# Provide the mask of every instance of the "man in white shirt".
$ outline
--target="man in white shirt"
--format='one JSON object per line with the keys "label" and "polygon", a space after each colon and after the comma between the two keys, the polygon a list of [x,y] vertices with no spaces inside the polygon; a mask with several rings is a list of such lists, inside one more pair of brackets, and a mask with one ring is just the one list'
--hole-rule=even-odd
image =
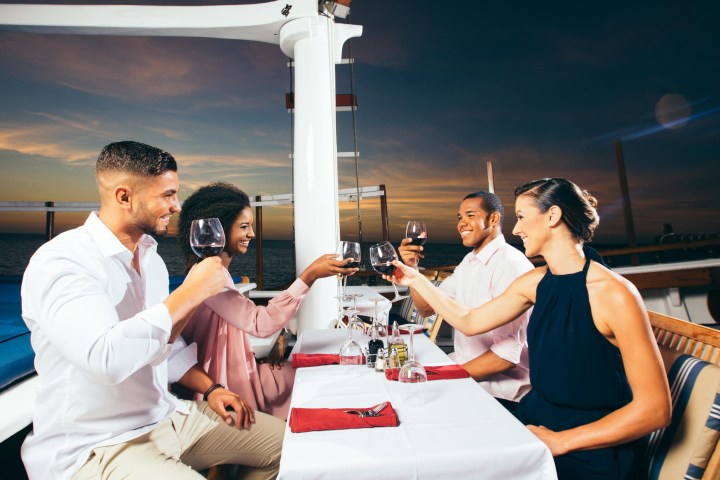
{"label": "man in white shirt", "polygon": [[[35,252],[26,270],[21,289],[23,317],[30,330],[40,384],[33,412],[33,431],[24,442],[21,455],[30,479],[148,478],[203,479],[197,471],[220,463],[240,464],[249,468],[247,478],[275,478],[277,472],[285,423],[268,415],[256,413],[238,396],[214,383],[197,364],[195,348],[186,348],[179,335],[193,310],[205,299],[223,290],[228,275],[218,257],[203,260],[188,274],[184,283],[168,296],[169,274],[156,250],[157,244],[150,235],[166,235],[171,216],[179,211],[177,166],[170,153],[136,142],[116,142],[103,148],[96,165],[96,178],[100,194],[101,211],[91,213],[84,225],[57,236]],[[169,393],[167,386],[177,381],[194,391],[205,393],[206,402],[181,401]]]}
{"label": "man in white shirt", "polygon": [[[534,268],[524,254],[505,242],[501,229],[504,210],[498,195],[486,192],[476,192],[465,197],[459,207],[457,229],[465,246],[473,249],[456,268],[453,274],[441,283],[438,288],[453,298],[473,309],[500,295],[516,278]],[[530,390],[526,333],[530,310],[512,322],[487,333],[469,337],[456,330],[454,334],[454,351],[450,356],[461,365],[491,394],[512,411],[521,398]],[[419,258],[423,258],[423,247],[410,245],[410,239],[405,238],[398,249],[404,262],[409,265],[415,265]],[[420,295],[411,289],[411,295],[420,315],[426,316],[435,312]]]}

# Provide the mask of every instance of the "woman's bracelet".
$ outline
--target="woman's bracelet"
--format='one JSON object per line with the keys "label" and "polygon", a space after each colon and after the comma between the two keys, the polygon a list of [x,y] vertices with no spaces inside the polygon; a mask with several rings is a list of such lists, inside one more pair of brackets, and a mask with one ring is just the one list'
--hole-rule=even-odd
{"label": "woman's bracelet", "polygon": [[219,388],[225,388],[224,385],[220,384],[214,384],[214,385],[210,387],[204,392],[203,397],[203,401],[207,401],[210,394],[214,391]]}

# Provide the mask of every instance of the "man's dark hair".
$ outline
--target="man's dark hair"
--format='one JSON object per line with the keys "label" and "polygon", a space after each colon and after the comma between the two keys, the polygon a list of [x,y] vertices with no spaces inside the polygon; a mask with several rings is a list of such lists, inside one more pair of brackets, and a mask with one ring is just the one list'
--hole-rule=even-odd
{"label": "man's dark hair", "polygon": [[229,233],[232,225],[243,210],[250,207],[250,201],[248,195],[233,185],[221,182],[217,182],[200,188],[193,193],[184,201],[180,212],[177,226],[178,230],[177,238],[185,256],[187,270],[200,260],[191,249],[189,238],[192,221],[198,219],[215,217],[219,219],[226,236],[226,251],[229,246]]}
{"label": "man's dark hair", "polygon": [[490,214],[497,211],[500,215],[500,220],[499,225],[502,225],[504,214],[504,209],[499,196],[493,193],[482,191],[478,191],[467,195],[463,198],[463,201],[472,198],[481,198],[482,208]]}
{"label": "man's dark hair", "polygon": [[109,144],[103,148],[96,163],[96,174],[108,172],[121,172],[143,177],[154,177],[169,171],[177,172],[177,164],[172,155],[165,151],[142,143],[131,141],[122,141]]}

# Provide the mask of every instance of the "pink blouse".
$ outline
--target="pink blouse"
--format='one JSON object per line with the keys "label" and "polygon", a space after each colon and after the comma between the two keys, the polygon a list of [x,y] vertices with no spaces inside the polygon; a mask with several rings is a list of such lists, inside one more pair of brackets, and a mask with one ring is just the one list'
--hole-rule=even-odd
{"label": "pink blouse", "polygon": [[[257,306],[248,298],[233,288],[207,299],[199,306],[181,333],[188,344],[195,342],[198,347],[198,360],[210,377],[238,395],[255,409],[283,419],[287,417],[294,376],[294,371],[289,363],[285,363],[281,369],[271,369],[269,364],[257,364],[247,334],[262,338],[269,337],[283,327],[293,318],[309,288],[302,280],[297,279],[288,289],[269,301],[267,307]],[[199,394],[195,397],[201,399],[203,395]]]}

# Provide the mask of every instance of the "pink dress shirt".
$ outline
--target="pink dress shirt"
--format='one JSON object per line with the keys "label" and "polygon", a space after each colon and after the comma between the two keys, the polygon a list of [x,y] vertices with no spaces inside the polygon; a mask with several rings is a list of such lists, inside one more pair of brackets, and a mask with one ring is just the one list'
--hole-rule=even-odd
{"label": "pink dress shirt", "polygon": [[[209,298],[200,305],[182,332],[183,337],[189,344],[193,342],[198,345],[198,361],[211,377],[238,395],[256,410],[284,419],[287,418],[295,371],[289,363],[285,363],[281,369],[271,369],[269,364],[258,365],[250,344],[248,334],[262,338],[269,337],[283,327],[293,318],[309,288],[302,280],[297,279],[288,289],[271,300],[267,307],[257,306],[248,298],[233,288]],[[196,397],[201,400],[202,395]]]}
{"label": "pink dress shirt", "polygon": [[[456,268],[454,274],[441,283],[439,289],[462,304],[476,308],[501,295],[515,279],[533,268],[532,263],[519,250],[505,242],[503,235],[499,235],[476,254],[471,251]],[[467,336],[456,330],[453,335],[454,341],[454,352],[449,356],[458,363],[463,364],[489,351],[494,352],[499,357],[516,365],[513,369],[498,373],[478,383],[495,397],[517,402],[530,390],[527,342],[527,325],[531,311],[530,309],[514,321],[483,334]]]}

